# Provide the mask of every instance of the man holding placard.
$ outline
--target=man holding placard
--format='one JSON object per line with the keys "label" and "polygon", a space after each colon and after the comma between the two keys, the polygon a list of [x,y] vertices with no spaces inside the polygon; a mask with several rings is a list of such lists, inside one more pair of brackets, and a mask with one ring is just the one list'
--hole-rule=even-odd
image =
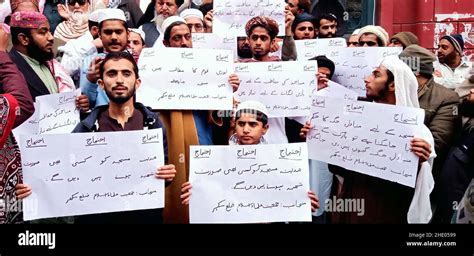
{"label": "man holding placard", "polygon": [[[432,215],[429,196],[434,186],[433,177],[431,172],[434,155],[434,143],[433,138],[427,127],[422,125],[421,130],[415,131],[415,136],[404,137],[412,139],[405,146],[407,152],[411,151],[419,158],[418,171],[413,183],[415,190],[388,180],[392,172],[380,167],[377,172],[373,171],[371,175],[358,173],[369,173],[370,168],[373,168],[374,164],[366,161],[368,168],[362,168],[354,159],[354,148],[343,161],[354,167],[358,172],[352,171],[333,165],[329,167],[333,173],[343,177],[343,181],[339,180],[338,183],[342,183],[341,191],[333,192],[334,201],[360,200],[366,205],[362,212],[354,212],[349,209],[341,210],[332,208],[332,223],[426,223],[431,219]],[[419,108],[417,92],[418,86],[417,81],[410,68],[396,56],[389,56],[383,60],[381,65],[374,70],[371,76],[366,78],[367,97],[377,103]],[[372,145],[380,145],[384,143],[366,141],[372,144],[363,144],[368,148],[359,151],[366,160],[374,155],[379,158],[385,155],[371,153]],[[301,131],[305,134],[312,128],[308,123]],[[382,174],[387,176],[383,179],[375,178]],[[363,126],[355,124],[353,119],[352,124],[359,128]],[[315,139],[310,133],[309,141]],[[349,115],[353,111],[360,111],[349,109]],[[370,131],[378,132],[376,127]],[[390,130],[385,134],[393,134]],[[328,161],[333,161],[331,156]],[[323,124],[311,124],[319,126]],[[389,147],[393,148],[393,144]]]}
{"label": "man holding placard", "polygon": [[[95,109],[90,113],[88,117],[77,126],[74,132],[96,132],[119,131],[126,131],[148,129],[164,129],[160,120],[158,114],[152,112],[140,103],[134,103],[134,95],[141,82],[138,76],[138,68],[133,58],[133,56],[126,52],[118,52],[107,55],[100,65],[100,78],[98,82],[101,87],[106,93],[110,100],[108,105],[102,106]],[[83,215],[76,219],[76,223],[162,223],[162,209],[148,209],[142,210],[110,213]],[[154,176],[159,179],[164,179],[168,185],[174,178],[176,171],[174,165],[170,164],[159,167]],[[31,188],[25,184],[21,184],[17,186],[17,194],[18,198],[22,199],[30,195],[32,192]],[[167,146],[166,133],[163,133],[163,140],[165,163],[167,159]]]}
{"label": "man holding placard", "polygon": [[[260,145],[267,144],[264,138],[264,136],[269,127],[268,122],[268,113],[265,105],[256,101],[245,101],[240,104],[235,114],[236,132],[229,140],[229,145]],[[188,205],[191,198],[191,182],[184,182],[181,191],[182,204]],[[213,220],[213,216],[203,216],[200,214],[205,214],[200,207],[195,207],[196,213],[194,215],[198,222],[209,220],[210,221],[225,222],[227,221],[219,217]],[[317,197],[314,192],[310,191],[307,194],[310,200],[311,206],[311,210],[314,212],[319,206],[319,202]],[[247,217],[241,215],[240,220],[234,216],[229,218],[230,223],[235,221],[240,222]],[[276,180],[279,178],[277,174],[273,175],[271,174],[269,179]],[[204,179],[199,179],[199,185],[206,181]],[[260,191],[247,191],[250,193],[263,193]],[[295,187],[286,188],[287,191],[292,191]],[[255,219],[249,218],[250,222],[255,222]],[[249,148],[249,152],[255,150],[256,153],[256,149]],[[283,198],[275,198],[275,200],[284,200]],[[274,204],[271,208],[279,206]],[[243,207],[242,202],[239,205]],[[257,206],[256,210],[261,208]],[[201,186],[198,190],[202,190]],[[195,180],[198,179],[195,175]],[[270,184],[266,186],[269,188]],[[261,164],[263,167],[265,164]],[[248,159],[253,159],[249,157]],[[283,206],[285,208],[289,207]]]}

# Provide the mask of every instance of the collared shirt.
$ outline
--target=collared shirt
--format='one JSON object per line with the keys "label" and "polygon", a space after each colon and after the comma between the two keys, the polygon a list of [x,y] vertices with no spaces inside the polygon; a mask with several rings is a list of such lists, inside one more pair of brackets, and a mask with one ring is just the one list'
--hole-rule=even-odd
{"label": "collared shirt", "polygon": [[50,70],[46,65],[42,64],[41,64],[36,60],[19,52],[20,54],[30,66],[42,81],[47,88],[51,94],[58,93],[58,87],[55,79],[52,74]]}
{"label": "collared shirt", "polygon": [[124,127],[115,119],[110,116],[109,109],[100,114],[100,117],[98,118],[99,128],[99,132],[122,131],[143,130],[143,114],[139,110],[135,109],[132,114],[124,125]]}
{"label": "collared shirt", "polygon": [[469,72],[472,66],[472,62],[462,61],[460,65],[453,70],[452,68],[445,64],[441,64],[438,60],[434,64],[435,73],[434,71],[434,78],[435,82],[442,85],[447,88],[452,89],[456,88],[466,80],[469,76]]}
{"label": "collared shirt", "polygon": [[92,61],[97,57],[104,57],[107,55],[104,53],[97,53],[99,54],[94,54],[86,56],[83,60],[82,65],[80,72],[80,84],[81,92],[88,97],[91,108],[109,104],[108,103],[108,98],[104,90],[99,87],[97,83],[90,82],[87,78],[89,67]]}

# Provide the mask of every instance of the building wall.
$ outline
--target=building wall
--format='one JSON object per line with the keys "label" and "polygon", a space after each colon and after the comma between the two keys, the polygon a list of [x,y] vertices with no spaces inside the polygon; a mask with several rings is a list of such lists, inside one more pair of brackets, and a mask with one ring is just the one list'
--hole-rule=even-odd
{"label": "building wall", "polygon": [[384,27],[390,35],[394,34],[401,31],[410,31],[414,33],[419,37],[420,45],[426,48],[432,49],[436,49],[440,37],[447,34],[462,34],[465,42],[465,55],[467,59],[474,61],[474,0],[377,0],[376,17],[376,23]]}

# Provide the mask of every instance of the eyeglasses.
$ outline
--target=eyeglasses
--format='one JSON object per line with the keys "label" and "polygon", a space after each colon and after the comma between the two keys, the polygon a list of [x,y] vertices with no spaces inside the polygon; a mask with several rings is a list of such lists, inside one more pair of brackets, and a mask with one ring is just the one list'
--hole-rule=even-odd
{"label": "eyeglasses", "polygon": [[378,45],[377,44],[376,42],[368,41],[359,41],[359,46],[363,46],[366,45],[371,47],[372,46]]}
{"label": "eyeglasses", "polygon": [[89,2],[86,0],[69,0],[68,3],[68,5],[72,6],[76,5],[77,2],[80,6],[86,5],[85,4]]}

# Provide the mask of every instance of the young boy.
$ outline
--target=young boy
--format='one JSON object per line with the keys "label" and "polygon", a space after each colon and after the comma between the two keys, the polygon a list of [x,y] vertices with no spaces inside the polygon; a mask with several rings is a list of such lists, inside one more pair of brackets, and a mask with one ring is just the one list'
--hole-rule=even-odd
{"label": "young boy", "polygon": [[[267,144],[264,138],[264,136],[269,127],[268,122],[268,113],[264,104],[256,101],[246,101],[239,104],[235,114],[235,133],[229,138],[229,145],[250,145]],[[182,204],[188,205],[190,199],[192,186],[190,182],[186,182],[182,184],[181,194]],[[314,211],[319,208],[319,201],[314,192],[310,191],[309,190],[308,195],[311,201],[311,209]]]}

